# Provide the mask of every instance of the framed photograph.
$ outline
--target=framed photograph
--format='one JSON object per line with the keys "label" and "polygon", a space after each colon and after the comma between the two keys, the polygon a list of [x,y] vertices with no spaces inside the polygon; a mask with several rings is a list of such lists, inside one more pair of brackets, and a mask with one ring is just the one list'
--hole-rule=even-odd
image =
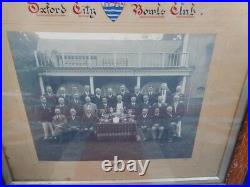
{"label": "framed photograph", "polygon": [[[87,3],[3,3],[3,87],[2,92],[3,106],[3,139],[4,177],[7,183],[19,184],[36,183],[150,183],[223,183],[247,105],[247,3],[241,3],[192,3]],[[14,9],[16,14],[10,14]]]}

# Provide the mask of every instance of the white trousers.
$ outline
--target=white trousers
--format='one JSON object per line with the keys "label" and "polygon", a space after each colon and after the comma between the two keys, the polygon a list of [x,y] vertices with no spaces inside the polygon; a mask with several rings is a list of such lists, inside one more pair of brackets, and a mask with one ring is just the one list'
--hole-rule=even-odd
{"label": "white trousers", "polygon": [[181,128],[181,126],[182,124],[180,119],[177,123],[176,128],[176,133],[177,137],[181,137],[182,126]]}
{"label": "white trousers", "polygon": [[51,122],[42,122],[42,125],[44,133],[44,138],[46,139],[51,136],[52,136],[56,135],[54,134],[54,130]]}

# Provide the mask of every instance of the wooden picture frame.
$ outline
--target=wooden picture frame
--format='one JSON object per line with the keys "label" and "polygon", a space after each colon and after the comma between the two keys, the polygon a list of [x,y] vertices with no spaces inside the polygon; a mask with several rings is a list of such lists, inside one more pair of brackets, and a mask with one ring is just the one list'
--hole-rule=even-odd
{"label": "wooden picture frame", "polygon": [[232,159],[228,169],[225,181],[226,184],[243,184],[244,180],[248,180],[245,178],[248,171],[248,114],[246,111],[245,115],[244,120],[242,124],[238,139],[236,143],[236,144],[233,155],[232,154]]}

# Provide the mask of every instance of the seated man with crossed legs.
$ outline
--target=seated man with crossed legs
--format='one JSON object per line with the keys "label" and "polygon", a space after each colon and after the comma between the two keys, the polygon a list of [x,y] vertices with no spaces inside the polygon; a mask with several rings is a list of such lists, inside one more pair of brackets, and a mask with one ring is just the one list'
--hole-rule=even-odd
{"label": "seated man with crossed legs", "polygon": [[61,113],[60,108],[55,108],[55,116],[53,116],[52,121],[52,123],[54,127],[54,131],[56,139],[59,139],[61,143],[62,142],[64,138],[63,137],[64,133],[67,132],[67,120],[65,116]]}
{"label": "seated man with crossed legs", "polygon": [[70,116],[68,118],[68,131],[67,136],[68,134],[68,139],[72,139],[73,138],[77,135],[80,130],[80,116],[78,116],[78,114],[75,108],[71,108],[70,111]]}
{"label": "seated man with crossed legs", "polygon": [[84,132],[85,132],[87,136],[92,135],[94,134],[95,130],[95,126],[98,120],[98,119],[96,115],[92,113],[92,109],[90,108],[86,108],[82,118],[82,128]]}
{"label": "seated man with crossed legs", "polygon": [[151,130],[152,136],[154,140],[158,139],[158,140],[162,139],[162,138],[164,131],[163,119],[161,115],[160,114],[160,110],[159,108],[155,108],[154,110],[154,114],[152,118],[152,126]]}
{"label": "seated man with crossed legs", "polygon": [[167,141],[169,142],[173,142],[173,136],[175,136],[176,126],[177,123],[176,123],[173,111],[173,107],[172,106],[168,106],[166,110],[166,113],[164,117],[165,117],[164,121],[166,132],[167,130]]}
{"label": "seated man with crossed legs", "polygon": [[147,108],[143,108],[142,111],[141,115],[138,118],[137,135],[137,141],[146,141],[148,138],[148,133],[150,129],[151,122],[150,117],[148,113],[148,109]]}

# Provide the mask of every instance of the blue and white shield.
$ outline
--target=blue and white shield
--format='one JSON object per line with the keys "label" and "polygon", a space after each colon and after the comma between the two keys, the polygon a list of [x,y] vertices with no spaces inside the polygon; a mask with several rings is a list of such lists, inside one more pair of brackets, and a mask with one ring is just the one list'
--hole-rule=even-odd
{"label": "blue and white shield", "polygon": [[122,12],[123,9],[125,4],[124,2],[106,2],[102,3],[102,6],[104,11],[109,19],[113,22],[115,22],[118,18]]}

